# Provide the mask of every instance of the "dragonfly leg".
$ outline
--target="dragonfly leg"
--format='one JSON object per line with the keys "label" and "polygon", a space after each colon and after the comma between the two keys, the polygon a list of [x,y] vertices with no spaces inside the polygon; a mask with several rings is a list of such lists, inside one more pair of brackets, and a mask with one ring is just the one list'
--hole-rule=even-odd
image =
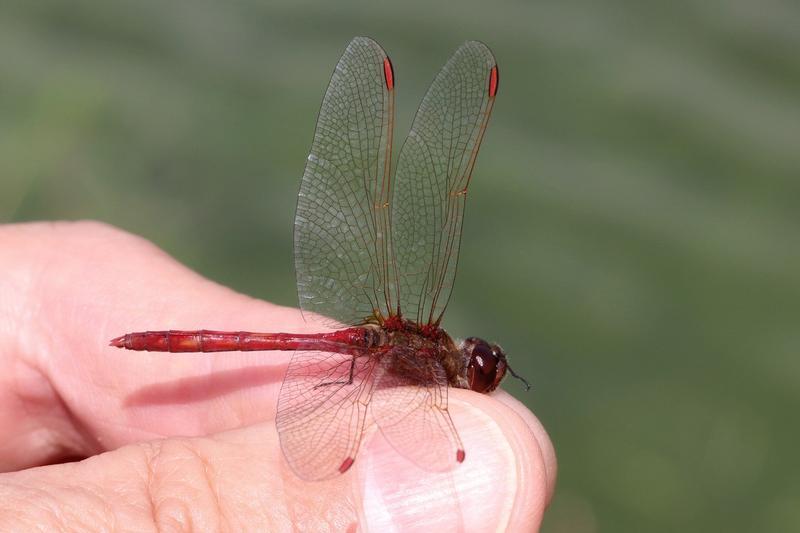
{"label": "dragonfly leg", "polygon": [[350,362],[349,375],[348,380],[339,380],[327,382],[320,383],[314,386],[314,390],[319,387],[331,385],[336,384],[345,385],[349,385],[353,383],[354,370],[355,366],[356,356],[352,354]]}

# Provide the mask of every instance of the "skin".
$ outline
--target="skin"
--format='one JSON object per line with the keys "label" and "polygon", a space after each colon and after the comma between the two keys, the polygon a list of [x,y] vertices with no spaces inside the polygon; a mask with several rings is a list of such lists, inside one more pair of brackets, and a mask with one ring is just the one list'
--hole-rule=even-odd
{"label": "skin", "polygon": [[0,531],[15,530],[185,530],[384,530],[390,524],[402,531],[452,529],[522,531],[537,530],[556,483],[555,451],[540,423],[523,405],[501,390],[490,395],[450,389],[450,410],[467,449],[466,461],[449,473],[422,472],[401,457],[377,433],[367,436],[350,472],[331,481],[310,483],[299,480],[288,469],[280,453],[274,422],[276,399],[290,353],[160,354],[129,352],[106,346],[111,338],[125,332],[158,328],[200,328],[310,332],[318,327],[305,323],[298,311],[243,296],[195,274],[140,237],[94,222],[0,225],[0,472]]}

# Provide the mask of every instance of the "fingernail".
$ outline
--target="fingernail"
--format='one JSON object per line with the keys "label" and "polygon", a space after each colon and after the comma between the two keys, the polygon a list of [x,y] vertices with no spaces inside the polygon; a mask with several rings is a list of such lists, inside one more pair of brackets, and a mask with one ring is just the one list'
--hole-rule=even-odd
{"label": "fingernail", "polygon": [[[463,463],[454,462],[452,469],[446,472],[434,473],[423,470],[396,452],[377,430],[372,434],[363,451],[359,473],[362,483],[363,506],[366,530],[385,531],[455,531],[472,530],[479,531],[504,529],[511,519],[519,487],[516,459],[502,430],[484,411],[464,402],[451,401],[450,410],[466,450],[466,457]],[[419,446],[426,446],[422,440]]]}

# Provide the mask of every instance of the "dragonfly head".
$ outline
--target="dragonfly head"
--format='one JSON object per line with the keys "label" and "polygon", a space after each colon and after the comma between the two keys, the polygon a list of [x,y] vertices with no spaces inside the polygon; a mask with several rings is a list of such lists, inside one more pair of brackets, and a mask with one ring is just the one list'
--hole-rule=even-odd
{"label": "dragonfly head", "polygon": [[484,340],[476,337],[469,337],[462,342],[461,350],[467,360],[467,380],[471,390],[482,393],[488,393],[496,389],[503,379],[507,371],[513,376],[522,381],[528,390],[530,387],[526,380],[514,372],[508,364],[505,352],[496,344],[491,344]]}
{"label": "dragonfly head", "polygon": [[509,369],[505,353],[498,345],[489,343],[482,339],[475,337],[469,337],[462,342],[460,349],[467,364],[466,376],[469,388],[474,391],[482,393],[488,393],[496,389]]}

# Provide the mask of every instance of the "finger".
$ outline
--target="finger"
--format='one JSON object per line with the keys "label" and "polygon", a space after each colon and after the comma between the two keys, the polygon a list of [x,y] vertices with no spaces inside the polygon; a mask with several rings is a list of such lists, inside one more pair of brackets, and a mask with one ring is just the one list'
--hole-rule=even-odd
{"label": "finger", "polygon": [[[440,531],[452,530],[483,531],[537,531],[547,502],[551,481],[548,477],[547,455],[525,419],[493,396],[481,395],[461,390],[450,390],[449,401],[450,410],[464,444],[466,460],[446,474],[425,473],[412,466],[377,435],[365,447],[365,456],[355,463],[365,476],[364,493],[369,502],[371,529],[379,531],[388,530],[390,524],[400,524],[399,530]],[[548,447],[550,441],[544,433],[542,439]]]}
{"label": "finger", "polygon": [[465,461],[450,473],[429,474],[402,460],[375,432],[350,472],[330,481],[309,483],[298,480],[279,459],[278,439],[272,424],[262,424],[219,434],[209,438],[176,438],[129,446],[76,463],[44,467],[0,476],[0,530],[20,530],[36,526],[54,530],[73,527],[95,530],[123,523],[128,529],[262,530],[368,530],[435,531],[476,530],[531,531],[539,528],[546,497],[545,467],[537,441],[515,413],[491,397],[456,392],[452,406],[469,452]]}
{"label": "finger", "polygon": [[148,354],[123,351],[108,347],[109,338],[134,329],[208,328],[302,330],[306,327],[297,311],[246,298],[193,273],[144,240],[100,223],[43,223],[0,226],[0,365],[0,469],[7,470],[59,460],[65,456],[87,455],[153,436],[205,434],[271,417],[288,354],[279,352],[239,354]]}
{"label": "finger", "polygon": [[[557,463],[554,445],[541,422],[523,403],[504,391],[500,390],[492,394],[492,397],[511,409],[519,418],[519,420],[526,424],[533,437],[536,441],[539,449],[541,451],[546,479],[547,494],[546,503],[549,504],[553,496],[555,490],[557,471]],[[522,433],[522,427],[518,430]]]}
{"label": "finger", "polygon": [[[265,329],[308,331],[318,326],[305,324],[297,311],[246,298],[190,272],[146,241],[98,223],[36,224],[15,227],[16,245],[0,249],[16,249],[23,258],[16,262],[57,265],[53,270],[41,272],[31,299],[44,302],[41,313],[25,329],[28,360],[33,360],[52,385],[50,403],[60,407],[40,425],[57,434],[48,434],[46,441],[62,455],[88,455],[140,440],[173,435],[203,435],[271,419],[289,353],[153,354],[117,350],[106,346],[109,338],[131,330],[182,328]],[[16,445],[5,449],[27,462],[11,463],[6,469],[28,465],[36,456],[17,440]],[[91,265],[92,276],[85,275]]]}

